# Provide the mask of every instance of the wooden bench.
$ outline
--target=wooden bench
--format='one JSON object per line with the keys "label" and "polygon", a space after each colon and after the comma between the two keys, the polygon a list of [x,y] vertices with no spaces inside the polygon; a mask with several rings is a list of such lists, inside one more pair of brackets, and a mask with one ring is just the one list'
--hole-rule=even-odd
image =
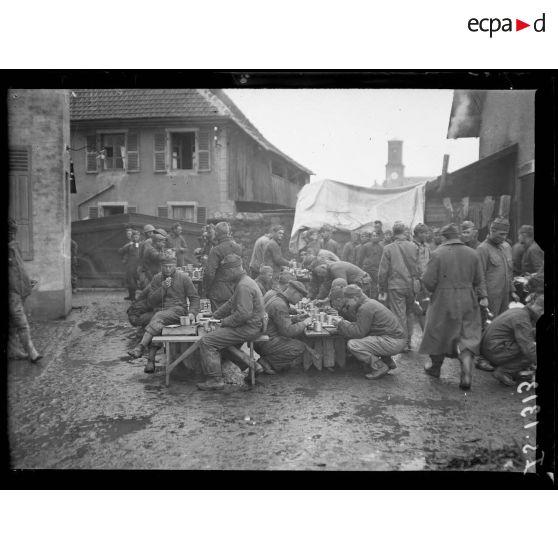
{"label": "wooden bench", "polygon": [[[170,379],[170,374],[178,364],[194,353],[198,349],[200,339],[204,336],[196,335],[163,335],[153,337],[153,342],[164,343],[166,358],[165,375],[166,373],[165,383],[168,388]],[[249,367],[250,372],[251,386],[255,385],[256,361],[254,355],[254,342],[264,342],[269,340],[269,336],[264,334],[255,340],[248,342],[250,353],[251,354],[247,355],[235,347],[228,348],[233,354],[244,361]],[[169,362],[170,356],[170,345],[173,343],[185,343],[190,344],[190,347],[177,357],[173,362]]]}

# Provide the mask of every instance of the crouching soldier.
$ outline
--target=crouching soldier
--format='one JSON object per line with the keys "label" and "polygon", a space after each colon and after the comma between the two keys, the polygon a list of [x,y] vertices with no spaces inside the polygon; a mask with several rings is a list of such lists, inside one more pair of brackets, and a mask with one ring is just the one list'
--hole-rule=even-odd
{"label": "crouching soldier", "polygon": [[161,272],[155,275],[150,283],[140,295],[139,299],[145,299],[148,307],[161,310],[155,312],[150,321],[145,327],[145,332],[139,344],[127,353],[133,358],[140,358],[145,351],[149,350],[147,364],[143,372],[153,373],[155,369],[155,355],[160,346],[151,344],[153,337],[160,335],[164,326],[179,323],[181,316],[189,315],[193,321],[200,310],[200,300],[195,287],[187,274],[176,269],[177,262],[175,254],[171,249],[163,254],[161,262]]}
{"label": "crouching soldier", "polygon": [[196,385],[200,390],[219,390],[224,388],[220,351],[230,346],[240,346],[245,342],[253,341],[261,335],[264,321],[264,308],[263,299],[260,289],[253,279],[249,277],[242,267],[242,258],[236,254],[228,254],[223,258],[220,268],[222,273],[223,281],[229,282],[234,285],[234,291],[231,299],[221,306],[214,312],[213,317],[221,320],[221,327],[216,330],[204,335],[199,342],[199,346],[203,372],[208,377],[207,381]]}
{"label": "crouching soldier", "polygon": [[513,386],[519,378],[519,373],[533,365],[537,364],[535,333],[534,329],[537,321],[544,312],[544,295],[539,295],[534,301],[522,308],[511,308],[496,317],[488,326],[483,335],[481,343],[481,354],[495,367],[494,376],[504,385]]}
{"label": "crouching soldier", "polygon": [[298,360],[307,349],[307,345],[302,341],[294,338],[302,334],[305,328],[313,320],[309,317],[295,323],[297,319],[289,314],[290,304],[295,305],[303,298],[307,296],[307,290],[300,281],[290,281],[284,291],[275,293],[264,305],[269,318],[267,333],[269,341],[255,344],[255,349],[260,356],[259,362],[267,374],[287,368]]}
{"label": "crouching soldier", "polygon": [[337,323],[338,330],[344,337],[348,338],[347,347],[353,356],[369,366],[370,372],[364,376],[369,379],[377,379],[387,374],[390,369],[395,369],[396,365],[391,356],[402,352],[406,345],[406,333],[393,313],[382,304],[365,296],[362,290],[357,285],[348,285],[343,291],[348,311],[356,313],[356,322],[341,320]]}

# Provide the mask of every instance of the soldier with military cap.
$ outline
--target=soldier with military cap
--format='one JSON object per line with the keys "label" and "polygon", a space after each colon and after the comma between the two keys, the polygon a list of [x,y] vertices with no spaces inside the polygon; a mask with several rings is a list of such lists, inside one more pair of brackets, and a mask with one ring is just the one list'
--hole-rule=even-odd
{"label": "soldier with military cap", "polygon": [[306,288],[300,281],[289,281],[284,291],[275,293],[264,305],[269,318],[267,333],[269,341],[255,344],[255,349],[261,357],[259,361],[265,372],[270,373],[284,369],[295,364],[303,354],[308,347],[304,342],[295,338],[303,334],[305,328],[313,319],[306,317],[300,321],[289,313],[290,305],[295,305],[308,294]]}
{"label": "soldier with military cap", "polygon": [[223,258],[220,268],[222,272],[223,281],[233,285],[233,293],[231,298],[214,312],[213,317],[221,320],[221,327],[203,336],[199,343],[202,366],[203,371],[207,377],[207,381],[198,384],[197,387],[202,390],[219,390],[224,388],[224,384],[221,363],[221,351],[227,347],[236,346],[240,347],[244,343],[258,338],[261,334],[264,322],[265,311],[261,292],[255,281],[243,270],[242,259],[238,254],[228,254]]}
{"label": "soldier with military cap", "polygon": [[128,290],[128,296],[124,298],[127,300],[134,301],[139,279],[138,274],[140,234],[138,230],[132,230],[130,241],[120,248],[118,252],[122,256],[122,260],[125,265],[126,277],[126,283]]}
{"label": "soldier with military cap", "polygon": [[543,267],[544,261],[544,252],[536,242],[534,239],[534,231],[533,226],[527,225],[522,225],[519,230],[519,242],[524,246],[524,251],[521,256],[520,271],[520,275],[526,275],[535,274]]}
{"label": "soldier with military cap", "polygon": [[163,326],[180,323],[180,316],[188,315],[194,321],[200,309],[200,300],[196,289],[189,276],[185,273],[176,269],[176,256],[173,250],[167,250],[162,254],[160,266],[161,271],[154,276],[150,284],[140,293],[138,300],[146,300],[146,306],[156,310],[149,323],[145,327],[145,332],[139,344],[127,353],[133,358],[140,358],[145,351],[149,349],[148,362],[144,370],[147,374],[154,372],[155,355],[159,347],[151,344],[152,338],[161,334]]}
{"label": "soldier with military cap", "polygon": [[439,378],[441,373],[441,367],[446,356],[453,358],[459,358],[461,365],[460,387],[465,390],[470,389],[472,380],[473,356],[478,353],[481,337],[481,325],[480,306],[487,306],[486,288],[480,260],[476,251],[466,246],[459,237],[457,226],[453,223],[442,227],[441,233],[445,240],[438,249],[433,252],[422,279],[425,288],[432,293],[432,301],[427,310],[425,327],[422,341],[419,351],[430,355],[431,364],[425,366],[425,372],[434,377]]}
{"label": "soldier with military cap", "polygon": [[488,298],[489,310],[496,316],[508,309],[510,299],[519,300],[514,288],[512,273],[512,253],[511,248],[506,239],[510,227],[509,222],[506,218],[498,217],[490,224],[489,234],[483,243],[476,249],[480,258],[482,271],[485,278]]}
{"label": "soldier with military cap", "polygon": [[218,308],[232,297],[234,290],[234,283],[225,279],[226,274],[221,266],[224,259],[227,255],[234,254],[240,256],[242,255],[242,247],[232,239],[230,224],[224,221],[217,223],[214,229],[214,245],[210,250],[205,271],[206,291],[211,302],[212,311]]}
{"label": "soldier with military cap", "polygon": [[379,302],[368,298],[357,285],[349,285],[343,289],[343,295],[346,301],[347,310],[356,315],[356,319],[352,322],[342,319],[336,322],[339,333],[348,339],[347,347],[353,356],[365,364],[369,372],[364,376],[369,379],[377,379],[387,374],[390,369],[396,368],[396,364],[391,357],[404,349],[406,344],[406,333],[393,313]]}
{"label": "soldier with military cap", "polygon": [[480,244],[478,240],[478,231],[474,223],[469,220],[464,220],[461,225],[461,238],[464,244],[472,249],[476,249]]}

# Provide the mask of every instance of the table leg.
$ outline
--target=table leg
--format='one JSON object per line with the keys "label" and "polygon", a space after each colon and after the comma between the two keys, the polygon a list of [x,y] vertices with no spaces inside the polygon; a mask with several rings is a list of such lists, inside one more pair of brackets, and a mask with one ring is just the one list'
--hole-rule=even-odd
{"label": "table leg", "polygon": [[167,388],[169,384],[170,374],[175,367],[181,362],[189,356],[198,349],[200,341],[196,341],[173,362],[169,365],[167,365],[166,370],[166,382]]}

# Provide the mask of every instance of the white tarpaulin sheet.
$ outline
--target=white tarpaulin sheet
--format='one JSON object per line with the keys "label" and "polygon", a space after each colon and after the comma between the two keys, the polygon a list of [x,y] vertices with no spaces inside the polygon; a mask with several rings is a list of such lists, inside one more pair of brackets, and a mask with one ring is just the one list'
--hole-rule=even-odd
{"label": "white tarpaulin sheet", "polygon": [[340,230],[353,231],[372,224],[375,219],[383,222],[384,229],[391,228],[395,221],[401,221],[412,228],[417,224],[424,221],[425,182],[399,188],[371,188],[356,186],[327,179],[305,185],[298,194],[294,220],[289,248],[294,254],[304,245],[300,236],[303,231],[309,228],[319,228],[327,223]]}

